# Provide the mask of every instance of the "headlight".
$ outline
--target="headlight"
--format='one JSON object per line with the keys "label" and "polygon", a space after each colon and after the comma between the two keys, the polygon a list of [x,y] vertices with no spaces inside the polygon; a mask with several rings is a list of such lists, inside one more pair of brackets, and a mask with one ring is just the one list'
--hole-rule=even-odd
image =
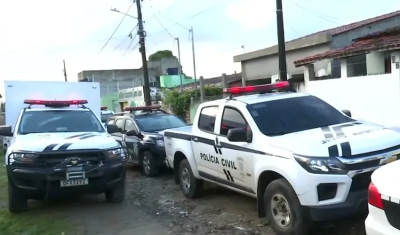
{"label": "headlight", "polygon": [[311,173],[316,174],[347,174],[348,172],[344,164],[337,159],[333,157],[312,157],[298,156],[296,155],[294,156],[298,163],[306,170]]}
{"label": "headlight", "polygon": [[11,159],[9,160],[13,160],[17,162],[30,163],[32,163],[34,158],[38,155],[31,153],[23,153],[15,152],[11,154]]}
{"label": "headlight", "polygon": [[121,157],[125,158],[125,151],[121,148],[116,148],[118,149],[114,149],[105,151],[106,156],[109,158],[114,158]]}
{"label": "headlight", "polygon": [[160,147],[164,147],[165,145],[164,144],[164,140],[156,140],[156,144]]}

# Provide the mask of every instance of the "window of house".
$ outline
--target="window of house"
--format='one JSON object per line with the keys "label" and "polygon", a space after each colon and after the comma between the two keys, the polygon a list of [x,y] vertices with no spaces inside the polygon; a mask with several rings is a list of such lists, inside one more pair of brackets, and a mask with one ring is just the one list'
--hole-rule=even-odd
{"label": "window of house", "polygon": [[138,96],[141,97],[142,95],[142,91],[138,91]]}
{"label": "window of house", "polygon": [[387,56],[384,58],[385,74],[390,74],[391,72],[391,56]]}
{"label": "window of house", "polygon": [[241,114],[240,112],[235,109],[227,107],[224,110],[221,124],[220,133],[222,135],[226,136],[229,130],[235,128],[247,128],[247,124],[244,118]]}
{"label": "window of house", "polygon": [[137,97],[138,96],[137,91],[134,91],[133,94],[134,97]]}
{"label": "window of house", "polygon": [[214,132],[214,128],[216,120],[217,113],[218,111],[218,107],[216,106],[212,106],[210,107],[204,107],[201,111],[198,125],[199,129],[208,132]]}

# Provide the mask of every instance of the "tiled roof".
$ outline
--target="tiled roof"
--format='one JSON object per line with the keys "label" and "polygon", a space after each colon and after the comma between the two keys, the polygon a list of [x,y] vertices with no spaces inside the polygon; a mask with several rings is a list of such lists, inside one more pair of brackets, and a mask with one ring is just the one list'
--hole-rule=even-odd
{"label": "tiled roof", "polygon": [[368,19],[360,21],[330,29],[325,30],[310,34],[300,38],[298,38],[294,40],[293,41],[305,38],[311,36],[319,34],[327,33],[333,36],[341,34],[367,25],[375,23],[392,18],[393,17],[400,16],[400,10],[398,11],[397,11],[386,14]]}
{"label": "tiled roof", "polygon": [[400,28],[393,28],[395,29],[388,30],[378,33],[371,34],[354,40],[354,42],[349,46],[343,48],[331,50],[326,52],[307,57],[300,60],[294,61],[295,66],[298,67],[307,64],[326,59],[330,59],[341,58],[358,55],[365,54],[373,51],[380,50],[384,50],[395,49],[400,48]]}

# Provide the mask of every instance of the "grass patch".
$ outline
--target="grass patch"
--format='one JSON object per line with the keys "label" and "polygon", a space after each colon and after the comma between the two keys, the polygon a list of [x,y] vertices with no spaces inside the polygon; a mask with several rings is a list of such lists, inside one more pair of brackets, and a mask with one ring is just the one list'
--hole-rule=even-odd
{"label": "grass patch", "polygon": [[4,163],[3,151],[4,150],[0,149],[1,152],[0,157],[0,235],[63,235],[76,234],[75,232],[70,230],[74,227],[69,224],[62,218],[57,218],[60,216],[50,215],[43,215],[32,212],[30,212],[19,214],[12,214],[8,212],[8,188],[7,190],[8,181],[5,167],[3,167]]}

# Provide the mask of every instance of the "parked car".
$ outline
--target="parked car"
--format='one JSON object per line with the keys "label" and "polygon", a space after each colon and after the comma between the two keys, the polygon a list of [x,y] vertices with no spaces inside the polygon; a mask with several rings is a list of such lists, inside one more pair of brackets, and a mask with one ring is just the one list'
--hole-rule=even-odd
{"label": "parked car", "polygon": [[[373,173],[371,177],[371,182],[369,187],[368,204],[369,213],[365,223],[366,235],[395,235],[400,234],[400,189],[399,185],[400,173],[400,161],[396,161],[380,168]],[[398,159],[396,158],[391,159],[394,160]]]}

